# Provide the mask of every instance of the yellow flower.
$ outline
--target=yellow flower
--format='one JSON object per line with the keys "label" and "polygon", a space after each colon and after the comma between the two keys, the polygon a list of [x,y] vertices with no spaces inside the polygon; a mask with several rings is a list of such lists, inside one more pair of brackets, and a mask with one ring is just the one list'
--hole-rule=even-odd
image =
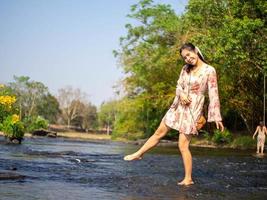
{"label": "yellow flower", "polygon": [[0,96],[0,104],[2,104],[8,107],[9,107],[14,103],[16,102],[16,97],[12,96],[4,95],[6,96]]}
{"label": "yellow flower", "polygon": [[13,114],[12,117],[12,123],[14,124],[18,122],[19,120],[19,116],[17,114]]}
{"label": "yellow flower", "polygon": [[4,84],[0,84],[0,88],[4,88],[6,86]]}

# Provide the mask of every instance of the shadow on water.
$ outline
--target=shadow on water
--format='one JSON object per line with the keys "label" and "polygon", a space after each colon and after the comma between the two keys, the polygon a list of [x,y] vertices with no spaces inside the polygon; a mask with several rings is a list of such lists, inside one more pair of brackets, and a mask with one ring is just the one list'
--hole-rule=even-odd
{"label": "shadow on water", "polygon": [[18,180],[0,180],[0,199],[25,199],[29,200],[38,199],[76,199],[99,199],[148,200],[167,199],[182,200],[205,199],[265,199],[267,195],[267,157],[261,159],[252,156],[250,151],[240,151],[229,149],[192,148],[193,160],[193,174],[195,185],[188,187],[177,187],[176,182],[183,178],[183,163],[176,147],[158,147],[146,155],[143,160],[134,162],[126,162],[122,160],[123,155],[133,151],[139,147],[116,142],[102,141],[77,141],[65,139],[37,138],[27,138],[22,145],[6,145],[0,142],[0,170],[11,171],[24,175],[26,178]]}

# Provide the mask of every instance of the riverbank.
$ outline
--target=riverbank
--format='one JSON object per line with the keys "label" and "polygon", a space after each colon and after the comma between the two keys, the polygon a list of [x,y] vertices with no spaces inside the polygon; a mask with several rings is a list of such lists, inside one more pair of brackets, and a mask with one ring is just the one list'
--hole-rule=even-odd
{"label": "riverbank", "polygon": [[[195,147],[215,148],[234,148],[233,146],[227,145],[218,145],[209,141],[202,139],[198,139],[200,140],[193,140],[190,144],[190,146]],[[162,140],[161,140],[159,144],[157,146],[175,147],[178,146],[178,141]],[[146,139],[140,139],[135,141],[119,140],[121,139],[117,140],[128,144],[139,145],[143,145],[146,141]]]}
{"label": "riverbank", "polygon": [[[196,136],[198,137],[193,137],[191,141],[190,146],[195,147],[213,148],[224,149],[239,149],[244,150],[249,149],[247,150],[255,149],[256,147],[256,140],[253,140],[251,137],[247,136],[237,136],[229,143],[216,143],[209,139],[204,138],[200,136]],[[162,139],[158,145],[156,146],[177,147],[178,143],[178,139],[177,141],[173,140],[166,140]],[[143,145],[146,141],[148,139],[140,139],[135,141],[131,141],[124,139],[116,139],[116,141],[120,141],[125,143],[137,145]]]}
{"label": "riverbank", "polygon": [[[113,139],[112,140],[111,135],[103,134],[92,133],[74,132],[57,132],[57,137],[63,138],[67,138],[77,140],[83,140],[81,141],[88,140],[111,140],[124,143],[141,146],[145,143],[147,139],[139,139],[135,141],[128,140],[124,138],[119,138]],[[238,144],[235,142],[245,136],[240,136],[235,138],[235,140],[229,144],[217,144],[211,141],[201,137],[193,137],[190,146],[194,147],[215,148],[221,148],[242,149],[252,149],[256,148],[256,142],[255,145],[254,145],[242,143]],[[172,140],[168,140],[162,139],[158,145],[156,146],[167,147],[177,147],[178,143],[178,141]],[[41,136],[34,136],[30,133],[25,133],[24,137],[43,137]],[[5,135],[1,132],[0,131],[0,136],[4,136]]]}
{"label": "riverbank", "polygon": [[[83,140],[111,140],[111,136],[110,135],[102,134],[85,133],[77,132],[57,132],[57,137],[61,137],[74,139]],[[30,133],[25,133],[24,137],[43,137],[41,136],[34,136]],[[1,131],[0,134],[1,136],[5,136],[4,135]]]}
{"label": "riverbank", "polygon": [[111,140],[111,136],[106,134],[98,134],[88,133],[72,132],[58,132],[57,135],[57,137],[62,137],[74,139],[78,139],[93,140]]}

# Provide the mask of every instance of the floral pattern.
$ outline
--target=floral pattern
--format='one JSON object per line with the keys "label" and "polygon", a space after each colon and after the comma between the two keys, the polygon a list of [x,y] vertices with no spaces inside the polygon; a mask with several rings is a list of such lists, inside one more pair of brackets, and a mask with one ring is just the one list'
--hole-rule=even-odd
{"label": "floral pattern", "polygon": [[[205,99],[205,94],[208,89],[209,102],[208,113],[208,122],[217,121],[222,121],[220,110],[220,104],[218,92],[217,78],[215,69],[212,66],[205,64],[199,71],[197,75],[194,75],[190,73],[187,73],[185,67],[181,70],[180,76],[177,82],[176,95],[172,104],[170,108],[165,115],[163,119],[166,125],[173,129],[177,130],[181,133],[188,134],[198,134],[196,127],[196,123],[201,116],[203,111],[203,107]],[[179,100],[180,94],[182,93],[188,95],[192,102],[188,105],[182,105]],[[198,89],[191,89],[198,85]]]}

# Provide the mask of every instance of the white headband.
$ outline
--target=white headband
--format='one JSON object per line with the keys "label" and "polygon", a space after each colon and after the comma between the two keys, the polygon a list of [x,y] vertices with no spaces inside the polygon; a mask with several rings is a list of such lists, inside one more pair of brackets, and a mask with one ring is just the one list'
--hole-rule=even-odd
{"label": "white headband", "polygon": [[195,47],[200,55],[201,55],[204,60],[204,57],[200,50],[196,45]]}

